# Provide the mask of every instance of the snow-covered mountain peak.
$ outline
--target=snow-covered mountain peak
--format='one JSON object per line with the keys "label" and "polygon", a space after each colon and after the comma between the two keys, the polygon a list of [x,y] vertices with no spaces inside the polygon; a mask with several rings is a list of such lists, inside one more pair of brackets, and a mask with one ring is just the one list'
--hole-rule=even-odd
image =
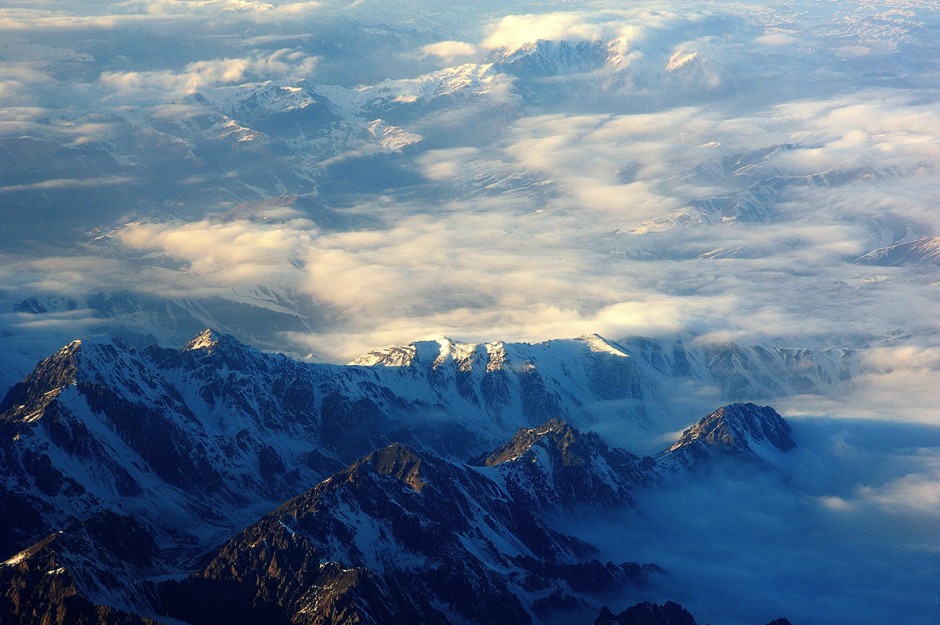
{"label": "snow-covered mountain peak", "polygon": [[47,406],[58,397],[64,387],[75,383],[79,368],[78,355],[83,344],[82,340],[74,340],[49,357],[38,363],[34,371],[21,382],[15,385],[0,402],[0,420],[17,421],[29,423],[42,417]]}
{"label": "snow-covered mountain peak", "polygon": [[181,352],[199,355],[220,354],[224,355],[223,360],[236,369],[250,371],[252,367],[252,363],[259,360],[264,361],[271,357],[239,341],[230,335],[224,334],[212,329],[205,329],[192,339],[182,348]]}
{"label": "snow-covered mountain peak", "polygon": [[88,340],[76,339],[63,346],[58,350],[47,360],[53,361],[60,361],[64,359],[71,359],[80,351],[83,345]]}
{"label": "snow-covered mountain peak", "polygon": [[475,465],[492,468],[513,496],[536,505],[553,506],[576,503],[603,507],[631,502],[630,490],[634,484],[644,479],[647,471],[652,465],[649,459],[644,460],[622,449],[609,447],[594,433],[581,433],[561,418],[553,418],[533,428],[522,428],[503,446],[474,460]]}
{"label": "snow-covered mountain peak", "polygon": [[385,150],[393,152],[399,151],[408,146],[419,142],[424,139],[421,135],[409,132],[397,126],[392,125],[380,118],[378,118],[369,123],[368,132]]}
{"label": "snow-covered mountain peak", "polygon": [[579,337],[577,340],[583,343],[593,352],[607,353],[624,358],[630,357],[623,349],[615,343],[606,339],[598,334],[592,334]]}
{"label": "snow-covered mountain peak", "polygon": [[220,335],[212,329],[205,329],[198,335],[191,340],[184,346],[183,351],[206,350],[213,350],[219,343],[220,339]]}
{"label": "snow-covered mountain peak", "polygon": [[364,366],[373,367],[377,366],[398,367],[407,367],[411,366],[415,359],[417,352],[416,346],[413,342],[412,344],[400,346],[392,346],[371,352],[355,359],[348,364],[351,366]]}
{"label": "snow-covered mountain peak", "polygon": [[[464,98],[488,94],[499,74],[494,70],[492,64],[483,64],[467,64],[427,73],[414,78],[385,80],[375,85],[363,85],[346,94],[347,99],[351,98],[352,106],[360,110],[370,109],[375,111],[398,107],[402,105],[425,104],[437,98]],[[343,99],[340,93],[335,95],[330,91],[331,99],[335,101]]]}
{"label": "snow-covered mountain peak", "polygon": [[553,418],[534,428],[522,428],[514,435],[510,441],[500,448],[479,458],[475,463],[485,466],[493,466],[516,461],[528,452],[537,444],[546,439],[553,439],[548,445],[560,446],[566,438],[569,442],[578,438],[577,433],[563,419]]}
{"label": "snow-covered mountain peak", "polygon": [[218,89],[213,93],[213,97],[221,100],[223,110],[230,114],[236,114],[246,111],[263,112],[267,114],[279,114],[302,110],[320,103],[305,85],[282,85],[269,81],[264,83],[249,84],[237,87],[230,87]]}
{"label": "snow-covered mountain peak", "polygon": [[472,345],[458,343],[447,337],[441,336],[436,341],[439,351],[433,362],[433,368],[437,368],[451,361],[456,363],[467,362],[472,354],[474,346]]}
{"label": "snow-covered mountain peak", "polygon": [[556,40],[540,39],[516,46],[497,50],[491,55],[491,59],[500,70],[517,75],[542,76],[563,75],[591,71],[604,66],[610,58],[610,46],[606,41],[580,40]]}

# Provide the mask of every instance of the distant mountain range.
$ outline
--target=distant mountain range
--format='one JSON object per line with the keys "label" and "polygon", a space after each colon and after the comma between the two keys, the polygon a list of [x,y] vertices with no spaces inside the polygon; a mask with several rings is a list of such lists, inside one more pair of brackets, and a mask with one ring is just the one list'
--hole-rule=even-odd
{"label": "distant mountain range", "polygon": [[[600,112],[647,111],[647,99],[690,106],[713,93],[713,44],[694,33],[712,17],[697,16],[673,29],[653,30],[630,43],[613,35],[543,39],[478,52],[449,67],[429,68],[355,85],[332,84],[309,77],[202,85],[171,101],[142,106],[98,101],[89,119],[107,119],[115,131],[83,141],[64,141],[60,132],[83,119],[34,124],[29,133],[0,137],[5,167],[6,243],[15,254],[19,246],[48,245],[58,254],[67,249],[120,260],[132,276],[137,269],[178,270],[187,262],[160,251],[132,249],[121,243],[121,230],[135,223],[187,222],[206,218],[276,224],[287,211],[324,233],[383,227],[368,210],[356,208],[377,193],[433,206],[454,198],[525,197],[528,211],[566,194],[552,176],[498,156],[508,127],[529,115],[566,111],[573,101],[591,112],[590,98],[601,98]],[[259,347],[304,356],[309,348],[284,337],[319,328],[328,305],[305,292],[304,259],[289,259],[297,273],[235,286],[218,285],[198,290],[140,290],[132,279],[119,284],[66,285],[68,293],[13,281],[0,292],[0,312],[9,335],[9,354],[0,364],[0,389],[9,387],[31,369],[34,362],[70,336],[56,334],[66,321],[81,319],[84,326],[145,344],[151,337],[169,346],[209,325]],[[664,231],[732,222],[771,224],[790,220],[780,206],[810,190],[857,186],[870,180],[899,178],[900,172],[860,166],[789,171],[783,164],[821,149],[816,139],[801,142],[770,135],[756,145],[727,143],[700,152],[670,187],[685,190],[663,206],[662,214],[627,217],[622,230],[603,234],[594,244],[633,260],[745,259],[777,254],[792,243],[781,241],[765,246],[713,231],[693,243],[684,235],[672,240],[659,237]],[[906,218],[884,214],[855,224],[865,235],[865,253],[847,250],[845,260],[870,266],[936,268],[937,233]],[[325,39],[333,51],[374,44],[373,37],[397,39],[396,28],[345,22]],[[428,176],[422,163],[432,151],[456,147],[482,151],[443,182]],[[726,98],[737,90],[730,67],[720,67],[725,73],[719,92]],[[635,173],[633,164],[619,173],[619,184],[630,184]],[[61,205],[78,206],[83,210],[57,211]],[[344,45],[332,38],[352,36]]]}

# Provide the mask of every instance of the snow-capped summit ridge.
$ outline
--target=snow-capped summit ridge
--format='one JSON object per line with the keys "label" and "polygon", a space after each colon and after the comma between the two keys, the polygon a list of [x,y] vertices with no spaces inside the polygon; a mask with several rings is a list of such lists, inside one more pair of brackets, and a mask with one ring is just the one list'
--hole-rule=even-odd
{"label": "snow-capped summit ridge", "polygon": [[266,354],[250,346],[243,343],[231,336],[210,328],[207,328],[194,337],[182,348],[181,352],[197,354],[224,354],[229,358],[239,362],[239,368],[250,368],[249,362],[260,360],[265,361],[272,357],[276,359],[283,357],[279,355]]}
{"label": "snow-capped summit ridge", "polygon": [[481,349],[487,353],[498,352],[501,343],[487,344],[467,343],[458,341],[443,335],[432,339],[418,341],[405,345],[390,346],[366,354],[348,363],[357,366],[412,367],[421,364],[428,364],[435,369],[452,360],[465,370]]}
{"label": "snow-capped summit ridge", "polygon": [[295,84],[280,84],[270,81],[259,83],[248,83],[241,86],[216,89],[209,95],[219,100],[218,105],[228,113],[236,115],[248,111],[267,114],[285,113],[302,110],[320,104],[316,94],[305,81]]}
{"label": "snow-capped summit ridge", "polygon": [[508,343],[501,341],[478,343],[463,342],[443,335],[427,340],[417,341],[404,345],[391,346],[370,352],[350,362],[349,365],[368,366],[407,367],[424,362],[432,364],[435,368],[449,360],[460,361],[470,360],[477,354],[486,356],[487,370],[498,368],[507,361],[509,350],[525,360],[546,349],[561,350],[558,355],[572,348],[579,352],[582,345],[594,353],[606,353],[625,358],[630,357],[625,349],[616,343],[597,334],[591,334],[572,339],[556,339],[533,344],[525,343]]}
{"label": "snow-capped summit ridge", "polygon": [[581,336],[577,339],[585,344],[593,352],[602,352],[626,358],[629,356],[624,349],[615,343],[595,333],[595,334]]}
{"label": "snow-capped summit ridge", "polygon": [[603,66],[610,56],[609,44],[605,41],[585,39],[560,40],[550,39],[537,40],[496,49],[489,57],[500,69],[514,73],[524,73],[542,75],[554,75],[587,71]]}

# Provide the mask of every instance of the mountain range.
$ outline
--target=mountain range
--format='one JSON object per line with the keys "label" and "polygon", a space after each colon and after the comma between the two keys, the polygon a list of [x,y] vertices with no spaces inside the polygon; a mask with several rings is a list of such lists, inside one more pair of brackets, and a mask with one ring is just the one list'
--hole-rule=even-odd
{"label": "mountain range", "polygon": [[596,336],[536,345],[466,345],[442,339],[369,353],[348,366],[312,365],[258,351],[208,330],[180,349],[134,348],[117,339],[86,339],[70,343],[42,362],[0,402],[1,459],[4,473],[0,582],[2,622],[116,622],[251,623],[543,623],[565,618],[587,623],[602,605],[655,584],[668,573],[654,562],[612,562],[585,540],[552,526],[552,518],[562,511],[636,507],[633,494],[718,457],[767,467],[795,445],[785,421],[768,406],[729,404],[700,421],[660,454],[640,457],[575,427],[591,423],[583,407],[593,401],[643,396],[656,379],[619,347]]}

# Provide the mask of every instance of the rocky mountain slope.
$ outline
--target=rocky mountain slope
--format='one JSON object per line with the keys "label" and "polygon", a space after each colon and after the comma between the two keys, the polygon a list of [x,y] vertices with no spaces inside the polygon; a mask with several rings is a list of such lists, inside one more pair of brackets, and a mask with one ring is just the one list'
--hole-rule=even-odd
{"label": "rocky mountain slope", "polygon": [[[531,510],[479,471],[395,444],[367,456],[242,531],[215,552],[207,566],[178,583],[168,584],[163,590],[171,616],[195,623],[224,623],[231,614],[241,614],[242,622],[316,623],[329,613],[333,623],[458,623],[530,623],[534,614],[582,607],[581,594],[596,595],[641,582],[657,569],[634,564],[606,565],[593,558],[589,545],[549,529]],[[240,597],[242,604],[214,600],[219,595]]]}
{"label": "rocky mountain slope", "polygon": [[98,623],[112,625],[152,625],[158,621],[129,612],[147,604],[150,596],[142,579],[171,571],[161,556],[153,537],[143,525],[133,518],[108,512],[100,512],[49,535],[0,565],[0,623]]}

